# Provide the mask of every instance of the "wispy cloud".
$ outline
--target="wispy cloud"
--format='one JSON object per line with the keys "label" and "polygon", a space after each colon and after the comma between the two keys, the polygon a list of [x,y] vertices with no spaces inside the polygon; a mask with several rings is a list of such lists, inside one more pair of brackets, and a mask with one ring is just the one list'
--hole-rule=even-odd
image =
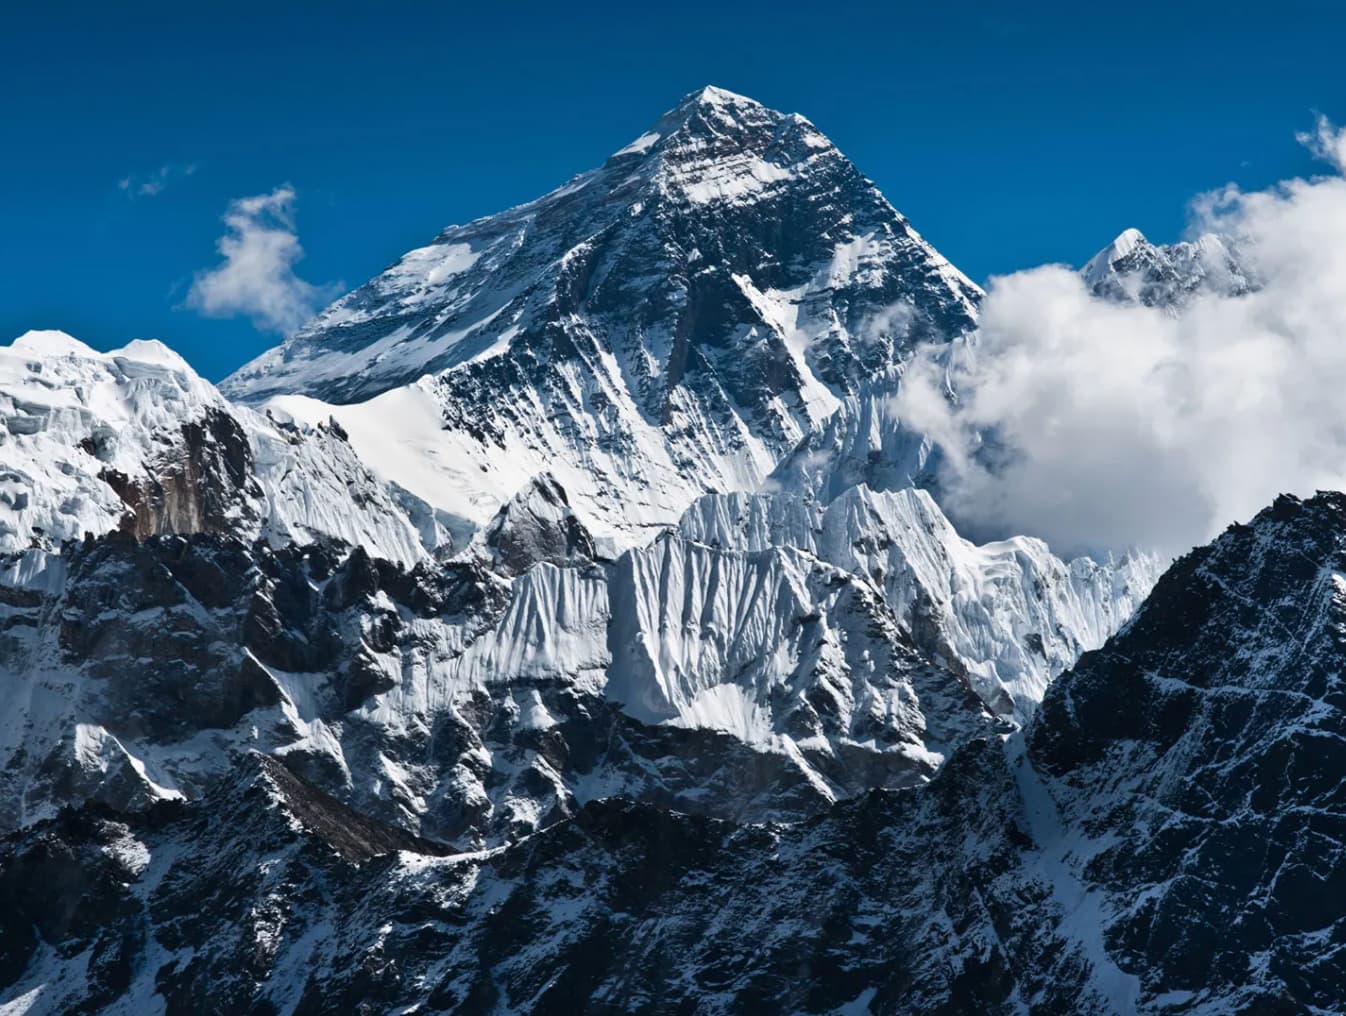
{"label": "wispy cloud", "polygon": [[1248,193],[1232,186],[1194,201],[1194,230],[1230,236],[1261,288],[1237,298],[1201,294],[1178,315],[1139,305],[1118,305],[1092,296],[1076,273],[1060,266],[1042,267],[992,280],[975,341],[962,348],[929,349],[902,380],[896,408],[905,422],[937,439],[945,455],[941,481],[952,513],[979,533],[1031,532],[1065,549],[1136,544],[1177,552],[1207,539],[1231,521],[1245,519],[1280,493],[1346,487],[1346,306],[1341,283],[1346,274],[1346,134],[1322,117],[1301,140],[1338,172]]}
{"label": "wispy cloud", "polygon": [[1346,129],[1336,127],[1326,116],[1319,114],[1316,119],[1315,129],[1311,132],[1299,132],[1296,136],[1297,140],[1306,147],[1318,158],[1330,164],[1338,173],[1346,174]]}
{"label": "wispy cloud", "polygon": [[147,174],[131,174],[119,180],[117,185],[120,190],[133,200],[140,198],[156,196],[161,193],[173,182],[193,175],[199,167],[196,163],[182,164],[168,163]]}
{"label": "wispy cloud", "polygon": [[310,318],[320,305],[341,292],[341,283],[314,285],[295,275],[294,266],[304,255],[297,235],[293,211],[296,198],[293,188],[285,184],[269,193],[232,200],[223,218],[227,230],[216,244],[223,261],[213,268],[197,273],[185,301],[187,306],[208,317],[248,316],[259,329],[289,334]]}

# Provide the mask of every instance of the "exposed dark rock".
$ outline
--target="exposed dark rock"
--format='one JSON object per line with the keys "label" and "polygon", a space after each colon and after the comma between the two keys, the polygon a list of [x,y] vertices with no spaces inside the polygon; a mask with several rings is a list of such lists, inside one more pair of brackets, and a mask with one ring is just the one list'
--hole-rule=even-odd
{"label": "exposed dark rock", "polygon": [[593,539],[571,509],[564,489],[548,473],[535,478],[510,501],[503,505],[484,533],[484,540],[496,563],[507,575],[522,574],[535,564],[544,562],[562,566],[589,562],[596,556]]}
{"label": "exposed dark rock", "polygon": [[242,521],[240,513],[252,510],[241,495],[252,482],[252,455],[246,434],[232,415],[211,409],[201,421],[190,421],[183,425],[179,443],[150,463],[148,475],[130,478],[114,469],[104,469],[100,474],[127,506],[128,512],[122,524],[123,530],[140,541],[156,535],[208,532],[229,533],[238,529]]}

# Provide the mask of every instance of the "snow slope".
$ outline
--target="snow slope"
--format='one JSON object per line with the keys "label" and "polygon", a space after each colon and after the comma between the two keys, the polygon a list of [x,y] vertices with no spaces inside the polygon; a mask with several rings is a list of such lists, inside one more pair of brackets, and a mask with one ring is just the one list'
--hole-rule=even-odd
{"label": "snow slope", "polygon": [[693,539],[716,546],[799,547],[873,584],[896,615],[927,651],[960,667],[978,696],[996,713],[1022,720],[1031,714],[1048,683],[1086,651],[1100,647],[1144,599],[1162,567],[1159,559],[1139,552],[1119,561],[1096,562],[1084,556],[1064,563],[1040,540],[1021,537],[978,546],[960,537],[928,492],[913,488],[877,492],[860,486],[851,488],[826,505],[789,495],[706,495],[684,515],[679,529]]}

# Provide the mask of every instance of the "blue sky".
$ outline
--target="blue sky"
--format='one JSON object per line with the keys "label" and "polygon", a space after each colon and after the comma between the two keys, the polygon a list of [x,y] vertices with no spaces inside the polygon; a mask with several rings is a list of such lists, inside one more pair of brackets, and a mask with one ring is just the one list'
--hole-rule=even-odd
{"label": "blue sky", "polygon": [[354,286],[444,227],[538,196],[633,139],[685,93],[710,82],[807,116],[837,143],[938,248],[976,279],[1050,261],[1080,262],[1124,227],[1136,225],[1157,241],[1178,237],[1189,197],[1232,180],[1250,188],[1314,170],[1293,133],[1311,127],[1313,110],[1346,119],[1346,79],[1339,73],[1346,15],[1340,4],[1286,0],[1276,5],[1135,0],[1125,4],[888,4],[881,10],[838,0],[827,4],[493,5],[232,3],[225,14],[178,4],[47,4],[0,17],[0,342],[33,327],[59,327],[105,349],[136,337],[161,337],[215,380],[279,339],[243,319],[210,319],[183,306],[195,272],[215,265],[229,201],[291,185],[305,280]]}

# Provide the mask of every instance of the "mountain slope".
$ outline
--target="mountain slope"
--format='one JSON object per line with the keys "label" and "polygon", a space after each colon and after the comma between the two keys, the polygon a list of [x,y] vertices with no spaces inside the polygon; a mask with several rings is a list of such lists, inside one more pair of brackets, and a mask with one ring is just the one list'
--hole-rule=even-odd
{"label": "mountain slope", "polygon": [[1346,891],[1346,688],[1346,496],[1333,492],[1304,501],[1289,496],[1173,565],[1127,629],[1101,652],[1084,657],[1071,675],[1049,690],[1029,737],[1029,756],[1059,808],[1062,822],[1077,831],[1084,874],[1103,896],[1109,914],[1106,940],[1119,963],[1135,971],[1143,991],[1183,1001],[1190,1011],[1332,1012],[1346,997],[1346,918],[1339,903]]}
{"label": "mountain slope", "polygon": [[[782,457],[847,395],[894,369],[917,341],[952,337],[972,328],[979,290],[928,245],[838,150],[803,117],[775,113],[743,97],[709,87],[684,99],[646,134],[597,168],[533,203],[446,231],[322,313],[309,326],[223,383],[225,394],[255,402],[275,397],[296,416],[339,419],[368,460],[438,507],[481,525],[532,476],[551,471],[595,533],[637,543],[652,526],[670,523],[702,491],[754,489]],[[428,448],[435,468],[400,470],[389,446]]]}
{"label": "mountain slope", "polygon": [[909,487],[892,491],[873,491],[862,485],[843,491],[824,507],[807,495],[706,495],[693,505],[679,525],[690,538],[719,547],[798,547],[872,583],[923,650],[958,670],[992,713],[1022,721],[1031,715],[1049,682],[1088,649],[1096,648],[1130,617],[1156,580],[1161,563],[1152,556],[1138,553],[1101,564],[1084,557],[1063,563],[1039,540],[1020,537],[979,546],[961,538],[928,492]]}

